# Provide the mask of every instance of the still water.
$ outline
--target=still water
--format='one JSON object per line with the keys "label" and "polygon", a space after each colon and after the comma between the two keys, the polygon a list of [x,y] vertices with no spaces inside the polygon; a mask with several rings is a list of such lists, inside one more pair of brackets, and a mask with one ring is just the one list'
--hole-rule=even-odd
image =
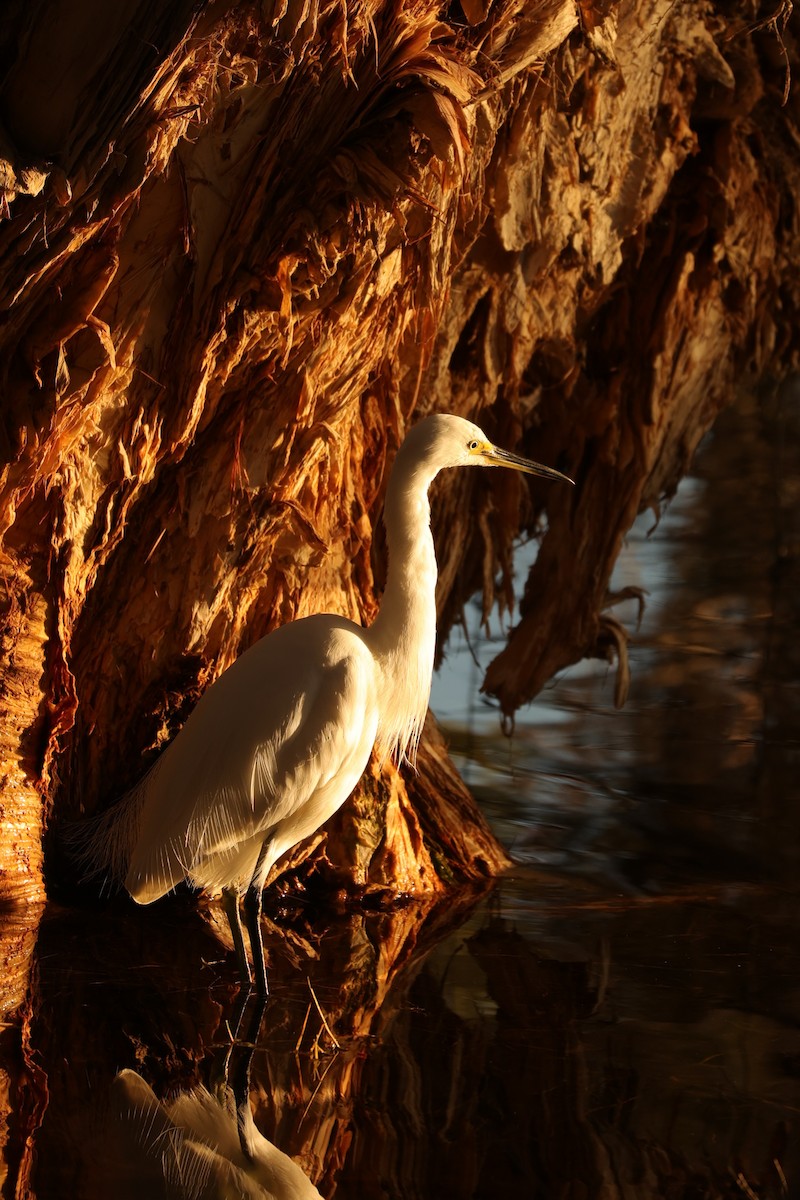
{"label": "still water", "polygon": [[[414,904],[390,913],[345,913],[332,923],[284,919],[267,942],[274,996],[250,1068],[250,1102],[259,1133],[293,1157],[322,1196],[339,1200],[594,1200],[800,1197],[800,979],[797,805],[800,758],[800,426],[797,387],[760,406],[746,400],[721,420],[659,524],[646,513],[632,531],[614,583],[648,590],[641,625],[634,603],[615,610],[631,632],[631,692],[625,709],[615,711],[609,667],[584,664],[565,673],[536,704],[520,712],[512,739],[501,736],[496,712],[477,699],[480,676],[464,640],[454,639],[433,702],[459,765],[517,866],[491,893],[459,898],[445,911]],[[33,1062],[48,1076],[38,1129],[24,1160],[25,1194],[42,1198],[109,1196],[314,1196],[291,1180],[227,1166],[238,1154],[235,1116],[219,1088],[235,991],[232,967],[190,903],[178,899],[139,913],[113,904],[102,912],[50,909],[39,943],[39,1004],[31,1031]],[[204,1082],[212,1090],[201,1149],[185,1110],[160,1105]],[[493,651],[471,631],[480,660]]]}

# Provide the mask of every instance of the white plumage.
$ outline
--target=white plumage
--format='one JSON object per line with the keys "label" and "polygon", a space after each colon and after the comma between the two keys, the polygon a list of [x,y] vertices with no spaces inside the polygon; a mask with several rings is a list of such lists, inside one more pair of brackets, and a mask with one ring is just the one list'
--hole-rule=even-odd
{"label": "white plumage", "polygon": [[195,886],[216,894],[230,885],[244,890],[251,882],[266,834],[271,848],[260,869],[264,879],[275,859],[324,823],[356,785],[367,763],[377,732],[377,683],[373,660],[364,641],[364,630],[343,619],[320,614],[283,626],[245,652],[202,697],[180,732],[139,787],[143,795],[138,832],[125,877],[125,886],[138,903],[151,903],[186,878]]}

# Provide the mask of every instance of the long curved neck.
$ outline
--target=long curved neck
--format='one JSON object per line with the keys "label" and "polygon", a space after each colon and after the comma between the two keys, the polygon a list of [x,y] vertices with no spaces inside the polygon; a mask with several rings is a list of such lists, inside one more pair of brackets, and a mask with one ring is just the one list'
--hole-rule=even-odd
{"label": "long curved neck", "polygon": [[437,567],[430,525],[430,509],[427,492],[435,473],[423,470],[405,470],[399,455],[388,486],[384,518],[387,533],[388,571],[386,586],[378,615],[368,631],[370,646],[379,665],[382,715],[377,742],[384,753],[395,752],[398,758],[413,757],[427,710],[435,652],[436,622],[435,596]]}

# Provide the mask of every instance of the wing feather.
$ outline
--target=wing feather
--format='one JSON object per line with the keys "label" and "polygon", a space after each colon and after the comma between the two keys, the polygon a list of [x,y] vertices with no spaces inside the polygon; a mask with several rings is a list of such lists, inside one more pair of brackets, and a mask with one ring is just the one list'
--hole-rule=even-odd
{"label": "wing feather", "polygon": [[281,628],[248,651],[209,689],[145,782],[139,833],[125,883],[136,900],[148,904],[188,877],[195,885],[215,890],[230,884],[246,885],[265,839],[274,838],[274,858],[319,826],[347,798],[367,763],[377,728],[374,665],[357,626],[338,618],[316,616]]}

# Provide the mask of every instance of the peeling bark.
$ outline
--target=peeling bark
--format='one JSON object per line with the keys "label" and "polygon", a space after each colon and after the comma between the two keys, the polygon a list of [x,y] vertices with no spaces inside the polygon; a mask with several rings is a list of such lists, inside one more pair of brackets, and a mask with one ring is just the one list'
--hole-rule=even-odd
{"label": "peeling bark", "polygon": [[[483,587],[484,604],[510,604],[511,541],[520,528],[544,534],[510,644],[491,667],[484,685],[510,714],[558,669],[587,654],[624,656],[625,634],[605,607],[612,564],[636,512],[671,493],[740,371],[785,368],[798,304],[797,101],[782,106],[788,64],[796,60],[792,26],[762,29],[751,5],[624,0],[616,5],[470,0],[444,11],[430,0],[240,4],[69,5],[11,3],[0,45],[9,69],[0,93],[2,453],[0,516],[4,586],[2,904],[41,903],[41,833],[45,815],[96,810],[134,782],[210,681],[246,647],[278,623],[322,609],[369,621],[378,603],[372,538],[379,522],[386,463],[414,415],[436,408],[476,416],[495,438],[576,475],[575,497],[493,474],[463,473],[438,487],[434,514],[441,565],[439,604],[443,637],[473,590]],[[497,871],[505,862],[434,741],[426,741],[417,778],[372,774],[328,833],[327,859],[361,888],[428,891]],[[18,971],[9,1006],[25,985]]]}

